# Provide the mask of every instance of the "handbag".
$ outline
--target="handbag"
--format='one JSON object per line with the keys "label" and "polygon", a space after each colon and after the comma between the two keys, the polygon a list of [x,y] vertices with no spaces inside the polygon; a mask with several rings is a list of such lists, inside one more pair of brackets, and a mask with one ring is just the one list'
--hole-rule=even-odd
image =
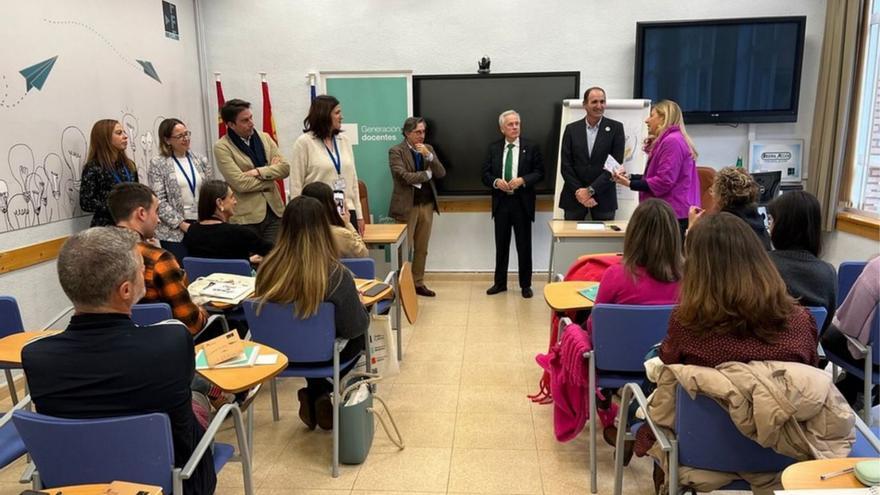
{"label": "handbag", "polygon": [[369,354],[371,363],[368,370],[362,359],[355,368],[354,371],[376,375],[376,378],[381,379],[397,376],[400,372],[397,350],[396,340],[391,327],[391,322],[388,315],[381,315],[371,314],[371,319],[368,336]]}
{"label": "handbag", "polygon": [[[373,374],[355,372],[349,375],[349,385],[345,387],[341,394],[342,400],[339,409],[339,461],[344,464],[362,464],[367,456],[371,447],[375,431],[374,415],[375,416],[393,444],[402,450],[405,446],[401,435],[386,403],[378,396],[374,394],[371,385],[381,378]],[[390,431],[385,419],[374,407],[375,402],[381,404],[394,432],[394,436]]]}

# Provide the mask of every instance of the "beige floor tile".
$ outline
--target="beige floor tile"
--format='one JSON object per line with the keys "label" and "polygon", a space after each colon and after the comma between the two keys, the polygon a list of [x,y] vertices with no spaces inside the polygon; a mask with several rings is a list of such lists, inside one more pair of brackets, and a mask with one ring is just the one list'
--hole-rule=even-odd
{"label": "beige floor tile", "polygon": [[493,343],[513,345],[518,345],[520,341],[520,336],[516,325],[500,324],[485,324],[468,326],[465,338],[465,344],[486,343]]}
{"label": "beige floor tile", "polygon": [[396,383],[386,401],[394,414],[399,411],[432,412],[456,412],[459,398],[459,387],[455,385],[429,385]]}
{"label": "beige floor tile", "polygon": [[353,490],[350,495],[426,495],[439,492],[425,492],[403,491],[395,491],[373,490]]}
{"label": "beige floor tile", "polygon": [[406,348],[405,361],[427,361],[431,362],[444,361],[461,361],[464,350],[464,342],[413,342]]}
{"label": "beige floor tile", "polygon": [[[544,494],[549,495],[580,494],[589,493],[590,480],[589,463],[589,457],[587,452],[567,452],[538,450],[538,455]],[[600,461],[597,465],[597,492],[601,494],[609,494],[613,492],[614,483],[613,464],[607,461]],[[642,483],[636,478],[625,473],[624,478],[623,493],[637,495],[645,493],[642,488]]]}
{"label": "beige floor tile", "polygon": [[350,494],[350,490],[332,490],[310,489],[284,488],[278,487],[274,487],[272,488],[261,488],[256,491],[256,495],[346,495]]}
{"label": "beige floor tile", "polygon": [[460,372],[461,384],[468,386],[498,386],[505,387],[521,383],[524,377],[523,372],[523,365],[515,363],[490,363],[466,362],[462,363]]}
{"label": "beige floor tile", "polygon": [[461,361],[419,361],[411,360],[407,358],[400,364],[401,372],[399,376],[395,377],[395,383],[419,384],[458,385],[461,379],[461,373],[462,365]]}
{"label": "beige floor tile", "polygon": [[536,450],[534,431],[530,414],[516,414],[512,415],[485,413],[459,413],[455,425],[455,434],[454,449],[461,449]]}
{"label": "beige floor tile", "polygon": [[402,451],[391,453],[372,453],[362,467],[357,477],[354,488],[360,490],[384,490],[440,492],[446,491],[449,474],[452,449],[409,447]]}
{"label": "beige floor tile", "polygon": [[526,395],[526,390],[524,384],[517,385],[513,384],[506,387],[462,385],[458,399],[458,412],[467,413],[525,414],[529,409],[530,402]]}
{"label": "beige floor tile", "polygon": [[330,433],[318,430],[297,437],[284,449],[278,452],[275,460],[268,468],[267,472],[261,476],[264,480],[259,484],[260,488],[322,489],[345,490],[351,490],[361,466],[340,465],[339,478],[332,478],[331,473],[332,449],[332,438]]}
{"label": "beige floor tile", "polygon": [[[27,464],[26,457],[23,456],[5,468],[0,469],[0,489],[3,488],[2,484],[11,483],[18,483],[18,481]],[[25,485],[19,485],[21,488],[15,493],[17,495],[25,489]]]}
{"label": "beige floor tile", "polygon": [[520,364],[522,361],[522,354],[520,346],[516,343],[467,343],[464,347],[464,361],[471,363],[513,363]]}
{"label": "beige floor tile", "polygon": [[452,465],[449,476],[449,492],[511,494],[542,494],[540,473],[536,451],[512,450],[454,449],[452,459]]}
{"label": "beige floor tile", "polygon": [[418,325],[417,330],[413,335],[413,343],[439,342],[443,343],[448,342],[456,343],[465,342],[466,336],[466,324],[459,325],[431,326]]}
{"label": "beige floor tile", "polygon": [[[411,447],[418,448],[422,447],[429,448],[449,448],[453,447],[453,441],[456,424],[456,413],[401,411],[391,411],[407,449]],[[393,444],[377,420],[375,427],[374,441],[371,453],[390,453],[398,451],[397,446]],[[393,428],[388,420],[387,416],[383,416],[389,428],[393,435]]]}

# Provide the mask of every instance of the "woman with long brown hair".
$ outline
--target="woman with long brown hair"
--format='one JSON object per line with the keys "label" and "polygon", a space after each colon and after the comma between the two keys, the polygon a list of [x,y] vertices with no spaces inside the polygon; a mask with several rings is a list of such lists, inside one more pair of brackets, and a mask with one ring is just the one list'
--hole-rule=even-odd
{"label": "woman with long brown hair", "polygon": [[[338,260],[324,206],[316,199],[300,195],[287,204],[281,220],[281,232],[274,248],[264,259],[256,276],[255,297],[260,303],[269,302],[294,305],[297,316],[307,318],[317,313],[320,303],[329,302],[335,306],[335,328],[337,338],[349,339],[341,354],[341,362],[348,361],[365,349],[365,335],[369,325],[369,316],[361,303],[352,275]],[[300,403],[299,417],[312,430],[316,424],[324,429],[332,429],[332,408],[329,396],[332,386],[327,380],[306,378],[307,386],[297,392]],[[300,365],[329,366],[332,362],[296,363]],[[341,375],[346,374],[354,365],[343,369]]]}
{"label": "woman with long brown hair", "polygon": [[340,258],[359,258],[368,256],[368,249],[350,220],[350,212],[345,208],[338,208],[334,200],[332,188],[321,182],[313,182],[302,188],[302,195],[314,198],[322,203],[328,218],[333,239],[337,249],[337,253]]}
{"label": "woman with long brown hair", "polygon": [[94,213],[89,227],[116,225],[107,207],[107,197],[115,184],[126,182],[138,182],[138,175],[136,165],[125,153],[129,138],[120,122],[112,119],[104,119],[96,122],[91,130],[87,160],[81,175],[80,206],[83,211]]}

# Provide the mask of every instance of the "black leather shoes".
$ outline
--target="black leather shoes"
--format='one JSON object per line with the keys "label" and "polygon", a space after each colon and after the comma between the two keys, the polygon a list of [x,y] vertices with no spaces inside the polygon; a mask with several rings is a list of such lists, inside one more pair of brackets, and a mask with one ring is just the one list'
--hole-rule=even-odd
{"label": "black leather shoes", "polygon": [[496,285],[491,286],[486,292],[487,295],[494,295],[499,293],[504,292],[507,290],[507,286],[501,286],[496,284]]}
{"label": "black leather shoes", "polygon": [[533,297],[533,293],[532,289],[529,287],[527,288],[523,288],[522,291],[522,297],[525,298],[531,298]]}
{"label": "black leather shoes", "polygon": [[436,293],[425,286],[416,286],[415,292],[419,295],[429,297],[435,297]]}

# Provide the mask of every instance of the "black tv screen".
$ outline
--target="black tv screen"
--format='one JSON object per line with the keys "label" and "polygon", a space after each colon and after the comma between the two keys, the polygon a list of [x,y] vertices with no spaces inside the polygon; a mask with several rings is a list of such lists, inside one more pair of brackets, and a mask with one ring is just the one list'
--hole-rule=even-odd
{"label": "black tv screen", "polygon": [[655,101],[666,99],[676,101],[683,110],[685,123],[793,122],[797,120],[798,103],[806,16],[674,22],[641,22],[637,24],[634,96]]}
{"label": "black tv screen", "polygon": [[432,145],[447,170],[446,177],[437,181],[438,193],[448,195],[486,195],[490,190],[481,183],[481,167],[486,158],[490,143],[502,138],[498,123],[499,114],[510,109],[516,110],[522,118],[522,137],[539,144],[543,156],[545,177],[535,188],[538,194],[550,194],[554,192],[559,139],[559,131],[563,99],[579,98],[579,72],[551,72],[547,73],[534,73],[446,75],[413,76],[414,114],[426,119],[427,127],[426,142]]}

